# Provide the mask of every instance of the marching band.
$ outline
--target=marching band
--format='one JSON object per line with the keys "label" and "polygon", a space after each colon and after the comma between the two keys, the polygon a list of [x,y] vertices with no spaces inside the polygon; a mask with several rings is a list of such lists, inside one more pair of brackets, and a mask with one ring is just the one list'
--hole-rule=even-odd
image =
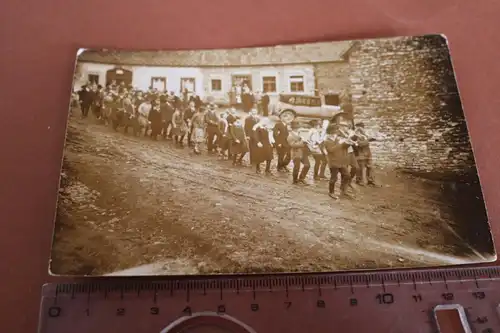
{"label": "marching band", "polygon": [[[328,121],[313,121],[310,129],[306,129],[307,133],[300,133],[304,128],[297,122],[286,123],[280,120],[273,124],[268,117],[259,117],[255,109],[251,109],[248,115],[241,120],[234,107],[219,114],[216,105],[212,103],[203,104],[195,97],[177,96],[172,93],[161,93],[152,88],[146,92],[126,88],[122,85],[111,85],[105,88],[94,84],[87,84],[73,98],[72,106],[80,105],[83,118],[87,117],[90,110],[101,122],[111,125],[117,132],[121,127],[126,134],[132,127],[134,135],[148,136],[155,141],[160,137],[173,140],[178,148],[183,148],[185,139],[195,154],[201,154],[205,145],[209,154],[217,154],[220,158],[232,161],[233,166],[243,165],[243,159],[249,152],[251,164],[255,166],[255,171],[261,174],[261,164],[265,165],[264,174],[272,175],[271,163],[277,150],[277,172],[289,172],[288,166],[293,160],[292,183],[307,185],[306,178],[310,168],[309,156],[314,158],[314,180],[319,181],[327,178],[325,174],[327,167],[330,173],[328,192],[333,199],[354,197],[347,190],[353,187],[354,179],[359,186],[368,185],[378,187],[374,180],[370,143],[378,139],[368,134],[363,123],[342,122],[332,118]],[[340,173],[340,196],[335,194],[335,186]],[[352,105],[345,104],[343,110],[352,110]]]}

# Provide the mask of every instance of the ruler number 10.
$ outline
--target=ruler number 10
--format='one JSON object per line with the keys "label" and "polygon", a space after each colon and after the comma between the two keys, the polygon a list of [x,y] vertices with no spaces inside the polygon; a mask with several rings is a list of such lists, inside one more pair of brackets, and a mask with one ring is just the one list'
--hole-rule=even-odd
{"label": "ruler number 10", "polygon": [[376,300],[377,298],[379,304],[390,304],[394,303],[394,298],[393,294],[389,293],[385,293],[383,294],[379,294],[376,296]]}

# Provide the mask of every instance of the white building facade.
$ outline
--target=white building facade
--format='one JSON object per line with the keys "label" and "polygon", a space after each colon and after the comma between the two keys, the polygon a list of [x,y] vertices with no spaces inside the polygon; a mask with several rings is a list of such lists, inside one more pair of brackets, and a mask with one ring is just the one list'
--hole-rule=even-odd
{"label": "white building facade", "polygon": [[279,93],[314,94],[315,86],[314,68],[312,64],[294,65],[240,67],[164,67],[142,66],[118,66],[106,64],[88,63],[79,63],[75,76],[74,89],[78,90],[83,85],[92,81],[105,87],[110,81],[118,76],[108,74],[111,73],[130,72],[129,82],[125,82],[136,88],[145,91],[151,86],[161,91],[169,91],[179,94],[184,89],[203,97],[212,96],[217,104],[230,104],[230,93],[235,85],[242,80],[248,83],[252,91],[266,92],[270,97],[272,101],[278,98]]}
{"label": "white building facade", "polygon": [[280,93],[314,94],[315,90],[315,82],[314,69],[312,64],[302,64],[300,65],[260,66],[244,67],[210,67],[202,68],[204,94],[213,97],[216,103],[221,104],[228,104],[230,101],[230,93],[238,82],[245,81],[253,92],[265,92],[269,95],[271,102],[275,101]]}

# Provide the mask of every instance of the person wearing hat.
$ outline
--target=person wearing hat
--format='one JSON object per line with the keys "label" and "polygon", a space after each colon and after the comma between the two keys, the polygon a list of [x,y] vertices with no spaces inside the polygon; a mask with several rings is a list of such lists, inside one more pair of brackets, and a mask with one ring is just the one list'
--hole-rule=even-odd
{"label": "person wearing hat", "polygon": [[243,87],[242,100],[243,111],[247,113],[249,113],[254,105],[254,96],[249,87],[247,83],[244,83]]}
{"label": "person wearing hat", "polygon": [[180,108],[177,108],[174,112],[172,116],[172,134],[175,141],[175,144],[181,146],[179,147],[183,147],[183,141],[188,129],[184,118],[184,110]]}
{"label": "person wearing hat", "polygon": [[182,98],[178,97],[180,96],[174,95],[173,96],[173,105],[175,109],[180,108],[184,107],[183,106],[183,102]]}
{"label": "person wearing hat", "polygon": [[347,192],[350,180],[348,169],[349,161],[347,150],[350,144],[342,135],[338,124],[335,123],[328,126],[324,142],[324,146],[327,153],[327,160],[330,171],[329,190],[329,196],[334,199],[338,199],[339,197],[335,195],[335,186],[339,172],[341,176],[340,193],[342,197],[350,198]]}
{"label": "person wearing hat", "polygon": [[114,94],[113,97],[113,101],[111,107],[111,119],[112,128],[116,131],[121,124],[122,126],[124,116],[124,112],[123,108],[122,99],[118,94]]}
{"label": "person wearing hat", "polygon": [[173,135],[172,126],[172,118],[175,110],[173,106],[168,100],[169,99],[165,96],[161,96],[163,97],[160,108],[162,116],[162,134],[164,139],[171,139]]}
{"label": "person wearing hat", "polygon": [[103,102],[101,110],[101,121],[106,125],[108,125],[111,119],[114,101],[113,102],[113,97],[109,91],[108,92],[104,92]]}
{"label": "person wearing hat", "polygon": [[216,143],[219,150],[220,157],[224,160],[226,156],[230,159],[229,142],[230,140],[228,131],[229,129],[229,125],[227,120],[228,112],[226,111],[221,113],[219,118],[218,127],[218,134]]}
{"label": "person wearing hat", "polygon": [[91,108],[92,108],[92,112],[97,120],[101,118],[101,112],[103,99],[104,95],[103,93],[103,89],[101,85],[94,85],[93,88],[93,102]]}
{"label": "person wearing hat", "polygon": [[231,158],[232,156],[232,150],[231,152],[232,142],[231,144],[232,138],[230,132],[231,127],[235,122],[237,119],[236,115],[236,111],[234,108],[230,108],[230,109],[226,111],[227,117],[226,115],[227,126],[228,124],[227,133],[228,142],[227,144],[229,148],[228,149],[228,157]]}
{"label": "person wearing hat", "polygon": [[[364,123],[360,122],[360,123],[355,124],[355,132],[358,138],[357,142],[358,144],[356,151],[356,156],[359,167],[358,169],[358,173],[356,176],[356,181],[357,185],[361,186],[365,186],[365,180],[367,181],[367,185],[375,187],[380,187],[380,185],[376,184],[373,174],[372,157],[370,146],[370,142],[377,140],[370,135],[365,132],[365,127]],[[366,170],[366,180],[364,174],[364,170]]]}
{"label": "person wearing hat", "polygon": [[82,86],[80,91],[78,92],[81,110],[82,114],[82,118],[86,118],[88,115],[88,113],[93,101],[91,90],[88,84]]}
{"label": "person wearing hat", "polygon": [[216,151],[215,139],[221,135],[218,126],[219,122],[219,118],[216,112],[216,106],[213,102],[208,105],[208,109],[205,114],[205,119],[207,135],[207,148],[210,154]]}
{"label": "person wearing hat", "polygon": [[236,121],[236,109],[233,107],[227,111],[227,115],[226,119],[228,123],[229,126]]}
{"label": "person wearing hat", "polygon": [[244,128],[243,123],[239,117],[234,116],[234,121],[229,126],[230,148],[230,153],[232,154],[233,162],[233,166],[239,165],[243,165],[243,159],[247,152],[249,151],[248,140],[247,140]]}
{"label": "person wearing hat", "polygon": [[150,109],[148,120],[150,121],[151,125],[151,139],[156,140],[157,140],[159,135],[160,135],[163,128],[162,119],[160,108],[160,101],[158,100],[154,100],[151,104],[151,111]]}
{"label": "person wearing hat", "polygon": [[[308,151],[307,144],[299,134],[298,131],[300,127],[299,123],[293,120],[290,124],[290,131],[287,140],[288,143],[291,148],[291,158],[293,162],[293,184],[307,184],[305,180],[307,174],[310,168],[310,163],[308,157]],[[303,164],[302,170],[300,170],[301,164]]]}
{"label": "person wearing hat", "polygon": [[261,173],[260,165],[264,162],[266,163],[265,172],[268,176],[272,173],[270,169],[271,162],[273,158],[273,143],[270,138],[270,131],[272,127],[268,118],[261,118],[259,122],[253,127],[253,131],[254,141],[256,145],[253,154],[253,161],[256,166],[256,173]]}
{"label": "person wearing hat", "polygon": [[321,120],[315,120],[311,122],[312,128],[310,129],[309,136],[308,144],[309,150],[313,157],[315,161],[314,166],[314,180],[326,179],[325,172],[327,164],[326,155],[324,151],[323,141],[324,141],[325,134],[322,127],[323,124]]}
{"label": "person wearing hat", "polygon": [[262,114],[265,118],[266,117],[269,115],[269,112],[270,98],[266,91],[262,93],[260,102],[261,104]]}
{"label": "person wearing hat", "polygon": [[[342,112],[335,115],[331,120],[332,123],[338,124],[342,135],[350,140],[355,141],[358,139],[354,134],[354,118],[353,120],[354,109],[352,104],[348,102],[341,104]],[[358,173],[359,167],[356,157],[356,152],[357,146],[353,145],[348,147],[348,154],[350,173],[350,177],[349,186],[353,188],[352,184],[353,180],[357,177]]]}
{"label": "person wearing hat", "polygon": [[289,132],[287,123],[280,119],[275,124],[273,129],[273,133],[277,154],[278,155],[277,170],[279,172],[289,172],[288,167],[291,160],[291,150],[288,140]]}
{"label": "person wearing hat", "polygon": [[192,122],[192,118],[196,112],[197,109],[194,101],[189,101],[188,106],[184,111],[184,120],[188,129],[187,138],[189,148],[190,147],[192,147],[192,137],[193,133]]}
{"label": "person wearing hat", "polygon": [[152,107],[152,103],[150,99],[149,98],[145,98],[143,102],[139,106],[136,113],[139,122],[145,126],[144,133],[145,136],[149,130],[151,124],[149,118]]}
{"label": "person wearing hat", "polygon": [[122,107],[124,114],[123,121],[124,129],[124,133],[128,135],[128,131],[129,127],[132,127],[135,135],[137,132],[136,119],[134,115],[135,111],[131,100],[130,97],[127,96],[122,99]]}
{"label": "person wearing hat", "polygon": [[192,133],[193,149],[196,154],[201,154],[201,146],[205,140],[205,112],[203,107],[199,107],[196,111],[191,120],[191,124],[193,135]]}
{"label": "person wearing hat", "polygon": [[254,139],[253,131],[253,127],[259,122],[259,118],[255,109],[253,109],[252,111],[251,109],[249,116],[246,117],[244,121],[244,128],[247,139],[249,143],[249,147],[250,161],[251,164],[254,164],[253,159],[254,151],[256,147],[256,143]]}

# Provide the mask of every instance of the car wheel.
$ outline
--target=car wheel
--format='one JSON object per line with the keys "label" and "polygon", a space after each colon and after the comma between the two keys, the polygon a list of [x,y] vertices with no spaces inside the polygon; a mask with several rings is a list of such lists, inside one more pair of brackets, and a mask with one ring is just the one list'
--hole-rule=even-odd
{"label": "car wheel", "polygon": [[282,112],[281,111],[280,118],[283,122],[288,123],[292,122],[296,117],[295,112],[294,112],[290,110],[286,110]]}

